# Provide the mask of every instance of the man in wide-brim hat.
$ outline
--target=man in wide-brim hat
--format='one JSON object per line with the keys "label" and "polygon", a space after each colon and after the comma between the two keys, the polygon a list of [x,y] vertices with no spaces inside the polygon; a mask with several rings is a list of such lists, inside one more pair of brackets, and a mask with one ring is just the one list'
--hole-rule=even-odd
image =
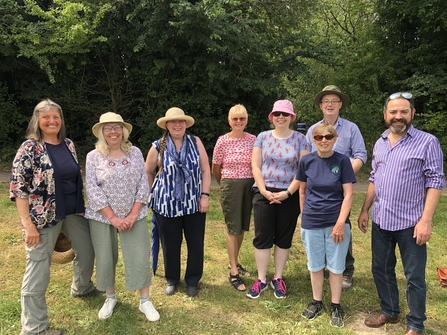
{"label": "man in wide-brim hat", "polygon": [[[367,155],[364,140],[358,127],[356,124],[340,117],[340,111],[348,106],[349,102],[349,97],[345,94],[335,85],[329,85],[317,94],[314,100],[315,104],[320,108],[323,114],[323,119],[310,127],[306,136],[308,143],[310,143],[312,152],[317,150],[312,137],[315,126],[321,123],[327,123],[333,125],[338,135],[334,145],[333,150],[346,155],[350,158],[355,174],[367,160]],[[352,255],[352,233],[348,252],[346,258],[346,268],[343,274],[343,291],[352,288],[354,268],[354,259]]]}

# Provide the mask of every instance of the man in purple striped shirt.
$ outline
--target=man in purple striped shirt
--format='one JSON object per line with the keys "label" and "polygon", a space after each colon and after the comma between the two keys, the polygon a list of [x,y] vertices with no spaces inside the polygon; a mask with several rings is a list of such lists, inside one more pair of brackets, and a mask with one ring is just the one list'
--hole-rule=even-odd
{"label": "man in purple striped shirt", "polygon": [[426,298],[425,270],[427,257],[426,244],[430,239],[432,230],[432,221],[442,190],[446,183],[443,171],[443,153],[438,139],[432,135],[414,128],[412,122],[415,112],[412,93],[404,92],[393,93],[386,101],[383,112],[386,125],[390,128],[383,133],[374,146],[370,181],[363,206],[359,215],[358,224],[361,231],[365,233],[368,227],[368,211],[372,205],[372,272],[380,300],[381,312],[364,320],[367,326],[376,328],[388,323],[397,323],[399,312],[399,297],[395,269],[396,261],[395,246],[399,246],[403,266],[407,281],[407,302],[409,309],[407,316],[407,328],[405,335],[421,334],[424,329]]}

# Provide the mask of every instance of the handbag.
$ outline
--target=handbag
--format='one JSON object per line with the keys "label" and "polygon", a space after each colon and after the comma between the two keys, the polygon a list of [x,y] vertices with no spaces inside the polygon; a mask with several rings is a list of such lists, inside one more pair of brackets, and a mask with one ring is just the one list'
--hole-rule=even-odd
{"label": "handbag", "polygon": [[438,267],[437,270],[437,275],[439,284],[444,287],[447,287],[447,268]]}

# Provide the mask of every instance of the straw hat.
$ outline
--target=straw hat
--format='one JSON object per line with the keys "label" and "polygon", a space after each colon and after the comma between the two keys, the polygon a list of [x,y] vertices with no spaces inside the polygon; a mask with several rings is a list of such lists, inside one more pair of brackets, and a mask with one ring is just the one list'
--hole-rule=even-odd
{"label": "straw hat", "polygon": [[93,134],[98,138],[98,134],[102,124],[107,123],[121,123],[122,125],[128,129],[129,133],[131,133],[132,129],[132,125],[129,123],[124,122],[122,117],[118,114],[112,112],[108,112],[103,114],[100,116],[100,121],[93,126],[92,129]]}
{"label": "straw hat", "polygon": [[157,120],[157,125],[161,128],[166,129],[166,124],[168,121],[177,120],[184,120],[186,123],[186,128],[187,128],[191,127],[194,123],[195,122],[193,118],[189,116],[185,115],[184,111],[181,109],[176,107],[172,107],[166,111],[165,116]]}
{"label": "straw hat", "polygon": [[74,258],[75,256],[74,251],[71,247],[71,241],[62,233],[60,233],[56,242],[52,257],[52,262],[59,264],[65,264],[71,262]]}
{"label": "straw hat", "polygon": [[342,102],[342,105],[341,109],[345,108],[347,107],[349,103],[349,99],[348,95],[345,94],[341,92],[341,91],[337,86],[333,85],[329,85],[325,87],[324,87],[322,91],[317,94],[315,98],[314,102],[319,108],[321,101],[322,97],[329,94],[334,94],[339,96]]}

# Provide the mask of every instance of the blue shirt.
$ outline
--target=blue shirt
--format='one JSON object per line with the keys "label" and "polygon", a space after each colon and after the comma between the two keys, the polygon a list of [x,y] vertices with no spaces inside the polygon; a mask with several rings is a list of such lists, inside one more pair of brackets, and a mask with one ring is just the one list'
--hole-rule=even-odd
{"label": "blue shirt", "polygon": [[[343,184],[351,183],[355,183],[356,179],[349,158],[342,154],[336,152],[331,156],[327,158],[320,158],[316,151],[302,157],[296,177],[297,180],[306,182],[306,192],[302,215],[301,227],[305,229],[319,229],[334,226],[339,216],[344,197]],[[349,216],[346,221],[349,222]]]}
{"label": "blue shirt", "polygon": [[390,130],[386,130],[377,141],[373,149],[372,168],[369,180],[374,184],[375,197],[371,213],[373,222],[377,224],[384,230],[393,231],[414,227],[421,218],[425,202],[427,188],[442,189],[446,183],[443,171],[443,153],[438,139],[430,134],[416,129],[411,125],[406,135],[391,147],[388,137]]}
{"label": "blue shirt", "polygon": [[[364,140],[358,127],[356,124],[340,117],[339,116],[334,126],[338,136],[334,145],[333,150],[343,154],[350,158],[351,162],[355,159],[358,158],[362,160],[365,165],[367,158],[367,152],[365,146]],[[306,135],[307,141],[311,147],[311,152],[317,151],[317,147],[315,145],[313,141],[313,132],[315,127],[319,124],[325,122],[323,120],[315,124],[310,127]]]}

